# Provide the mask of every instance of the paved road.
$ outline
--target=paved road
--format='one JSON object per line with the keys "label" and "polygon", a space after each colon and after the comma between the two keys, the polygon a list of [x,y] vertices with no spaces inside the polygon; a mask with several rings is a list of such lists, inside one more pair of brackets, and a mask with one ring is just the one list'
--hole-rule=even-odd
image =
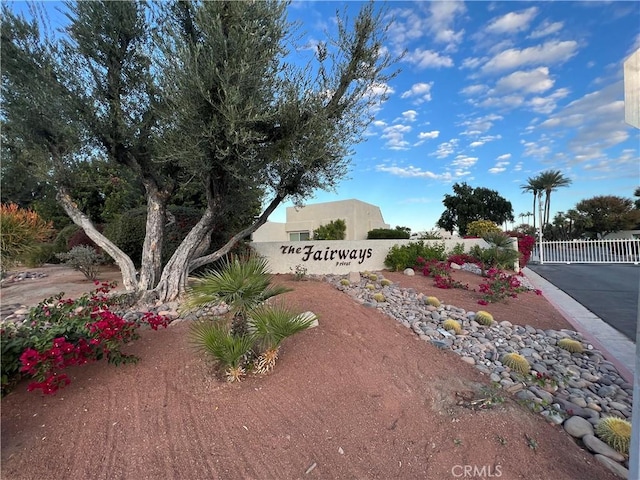
{"label": "paved road", "polygon": [[636,338],[636,327],[638,320],[638,300],[640,288],[640,266],[628,264],[528,264],[529,268],[569,295],[589,310],[634,342]]}

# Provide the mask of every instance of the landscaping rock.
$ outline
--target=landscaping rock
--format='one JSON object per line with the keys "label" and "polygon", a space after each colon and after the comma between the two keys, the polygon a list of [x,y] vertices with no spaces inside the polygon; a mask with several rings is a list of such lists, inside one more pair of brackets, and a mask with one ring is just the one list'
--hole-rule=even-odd
{"label": "landscaping rock", "polygon": [[612,448],[604,442],[593,435],[585,435],[582,440],[585,446],[592,452],[596,454],[600,454],[620,463],[625,460],[624,456]]}
{"label": "landscaping rock", "polygon": [[629,470],[619,463],[614,461],[608,457],[597,453],[594,457],[597,461],[603,465],[615,474],[624,479],[629,479]]}
{"label": "landscaping rock", "polygon": [[581,417],[577,416],[573,416],[564,421],[563,426],[566,432],[570,434],[574,438],[582,439],[586,435],[594,436],[594,429],[591,423],[585,419]]}

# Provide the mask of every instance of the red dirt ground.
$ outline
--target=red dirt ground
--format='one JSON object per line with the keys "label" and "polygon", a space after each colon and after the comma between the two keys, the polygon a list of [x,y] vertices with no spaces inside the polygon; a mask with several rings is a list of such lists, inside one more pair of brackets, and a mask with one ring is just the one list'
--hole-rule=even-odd
{"label": "red dirt ground", "polygon": [[[137,365],[113,367],[102,362],[71,369],[72,384],[51,398],[26,392],[26,383],[20,383],[14,392],[2,399],[1,457],[3,479],[286,479],[429,479],[488,478],[540,480],[615,479],[559,428],[506,397],[506,401],[488,410],[473,411],[458,404],[460,399],[481,398],[490,380],[450,352],[437,349],[391,319],[356,302],[327,283],[312,280],[296,282],[287,274],[276,279],[295,289],[281,298],[302,311],[311,310],[320,317],[320,326],[285,340],[276,369],[267,377],[251,377],[239,384],[222,383],[212,375],[212,367],[188,342],[188,323],[177,323],[160,332],[148,330],[127,350],[142,358]],[[540,295],[524,294],[508,303],[481,307],[493,313],[496,320],[541,327],[570,328],[566,321]],[[429,278],[383,272],[393,282],[438,296],[441,301],[474,311],[479,307],[472,292],[436,289]],[[473,274],[457,271],[454,278],[469,283],[479,280]]]}

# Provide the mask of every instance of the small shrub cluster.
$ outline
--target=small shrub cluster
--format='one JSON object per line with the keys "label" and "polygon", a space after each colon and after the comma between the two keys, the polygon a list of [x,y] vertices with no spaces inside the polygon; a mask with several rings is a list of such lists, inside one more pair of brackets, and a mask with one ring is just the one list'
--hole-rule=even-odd
{"label": "small shrub cluster", "polygon": [[2,273],[6,272],[10,266],[21,260],[21,257],[33,249],[36,244],[47,239],[53,230],[50,222],[45,222],[35,211],[20,208],[15,204],[11,203],[9,204],[0,204],[0,268]]}
{"label": "small shrub cluster", "polygon": [[73,269],[82,272],[85,277],[92,280],[96,279],[99,272],[100,264],[104,262],[104,256],[100,254],[93,248],[87,245],[79,245],[72,248],[69,252],[56,254],[57,258],[64,262],[68,266]]}
{"label": "small shrub cluster", "polygon": [[[479,285],[479,291],[483,294],[483,298],[477,303],[484,305],[504,300],[510,297],[516,298],[519,293],[527,292],[530,290],[522,285],[517,275],[508,274],[496,268],[490,268],[485,275],[485,281]],[[541,295],[541,290],[535,290],[536,295]]]}
{"label": "small shrub cluster", "polygon": [[467,235],[473,237],[481,237],[481,238],[490,233],[497,232],[502,232],[499,226],[493,222],[488,220],[475,220],[477,221],[470,222],[467,226]]}
{"label": "small shrub cluster", "polygon": [[0,332],[0,340],[2,355],[1,374],[2,394],[7,394],[17,382],[26,376],[35,379],[28,386],[28,390],[40,390],[45,394],[53,394],[59,389],[69,384],[70,380],[63,372],[67,366],[80,365],[105,358],[114,365],[138,361],[136,356],[124,354],[121,350],[122,346],[138,338],[137,329],[143,324],[148,324],[154,329],[168,325],[168,319],[148,312],[139,322],[128,321],[112,311],[115,302],[107,294],[116,284],[96,283],[99,287],[94,291],[75,300],[62,298],[62,294],[46,299],[31,310],[24,324],[18,327],[13,323],[3,323]]}
{"label": "small shrub cluster", "polygon": [[421,240],[416,242],[412,242],[406,245],[395,245],[391,248],[384,261],[385,266],[391,270],[396,271],[401,271],[407,268],[412,268],[416,266],[418,258],[426,260],[438,260],[442,261],[446,258],[444,242],[426,243]]}
{"label": "small shrub cluster", "polygon": [[434,284],[437,288],[446,289],[456,288],[469,289],[469,286],[454,280],[451,275],[451,269],[449,260],[445,261],[431,260],[426,260],[421,257],[417,259],[417,266],[414,268],[422,270],[423,275],[434,278]]}
{"label": "small shrub cluster", "polygon": [[383,228],[370,230],[367,234],[367,239],[410,239],[410,234],[407,230],[391,229],[384,229]]}

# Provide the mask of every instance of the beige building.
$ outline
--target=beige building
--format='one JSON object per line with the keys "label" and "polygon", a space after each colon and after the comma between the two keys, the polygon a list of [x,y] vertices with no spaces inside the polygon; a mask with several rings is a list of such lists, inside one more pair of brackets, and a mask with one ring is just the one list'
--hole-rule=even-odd
{"label": "beige building", "polygon": [[308,205],[301,208],[291,207],[286,208],[286,223],[267,222],[253,233],[252,240],[256,242],[267,242],[311,240],[313,236],[313,230],[332,221],[340,219],[344,220],[346,224],[345,240],[363,240],[367,238],[367,234],[370,230],[378,228],[389,228],[389,225],[385,223],[379,207],[354,199]]}

